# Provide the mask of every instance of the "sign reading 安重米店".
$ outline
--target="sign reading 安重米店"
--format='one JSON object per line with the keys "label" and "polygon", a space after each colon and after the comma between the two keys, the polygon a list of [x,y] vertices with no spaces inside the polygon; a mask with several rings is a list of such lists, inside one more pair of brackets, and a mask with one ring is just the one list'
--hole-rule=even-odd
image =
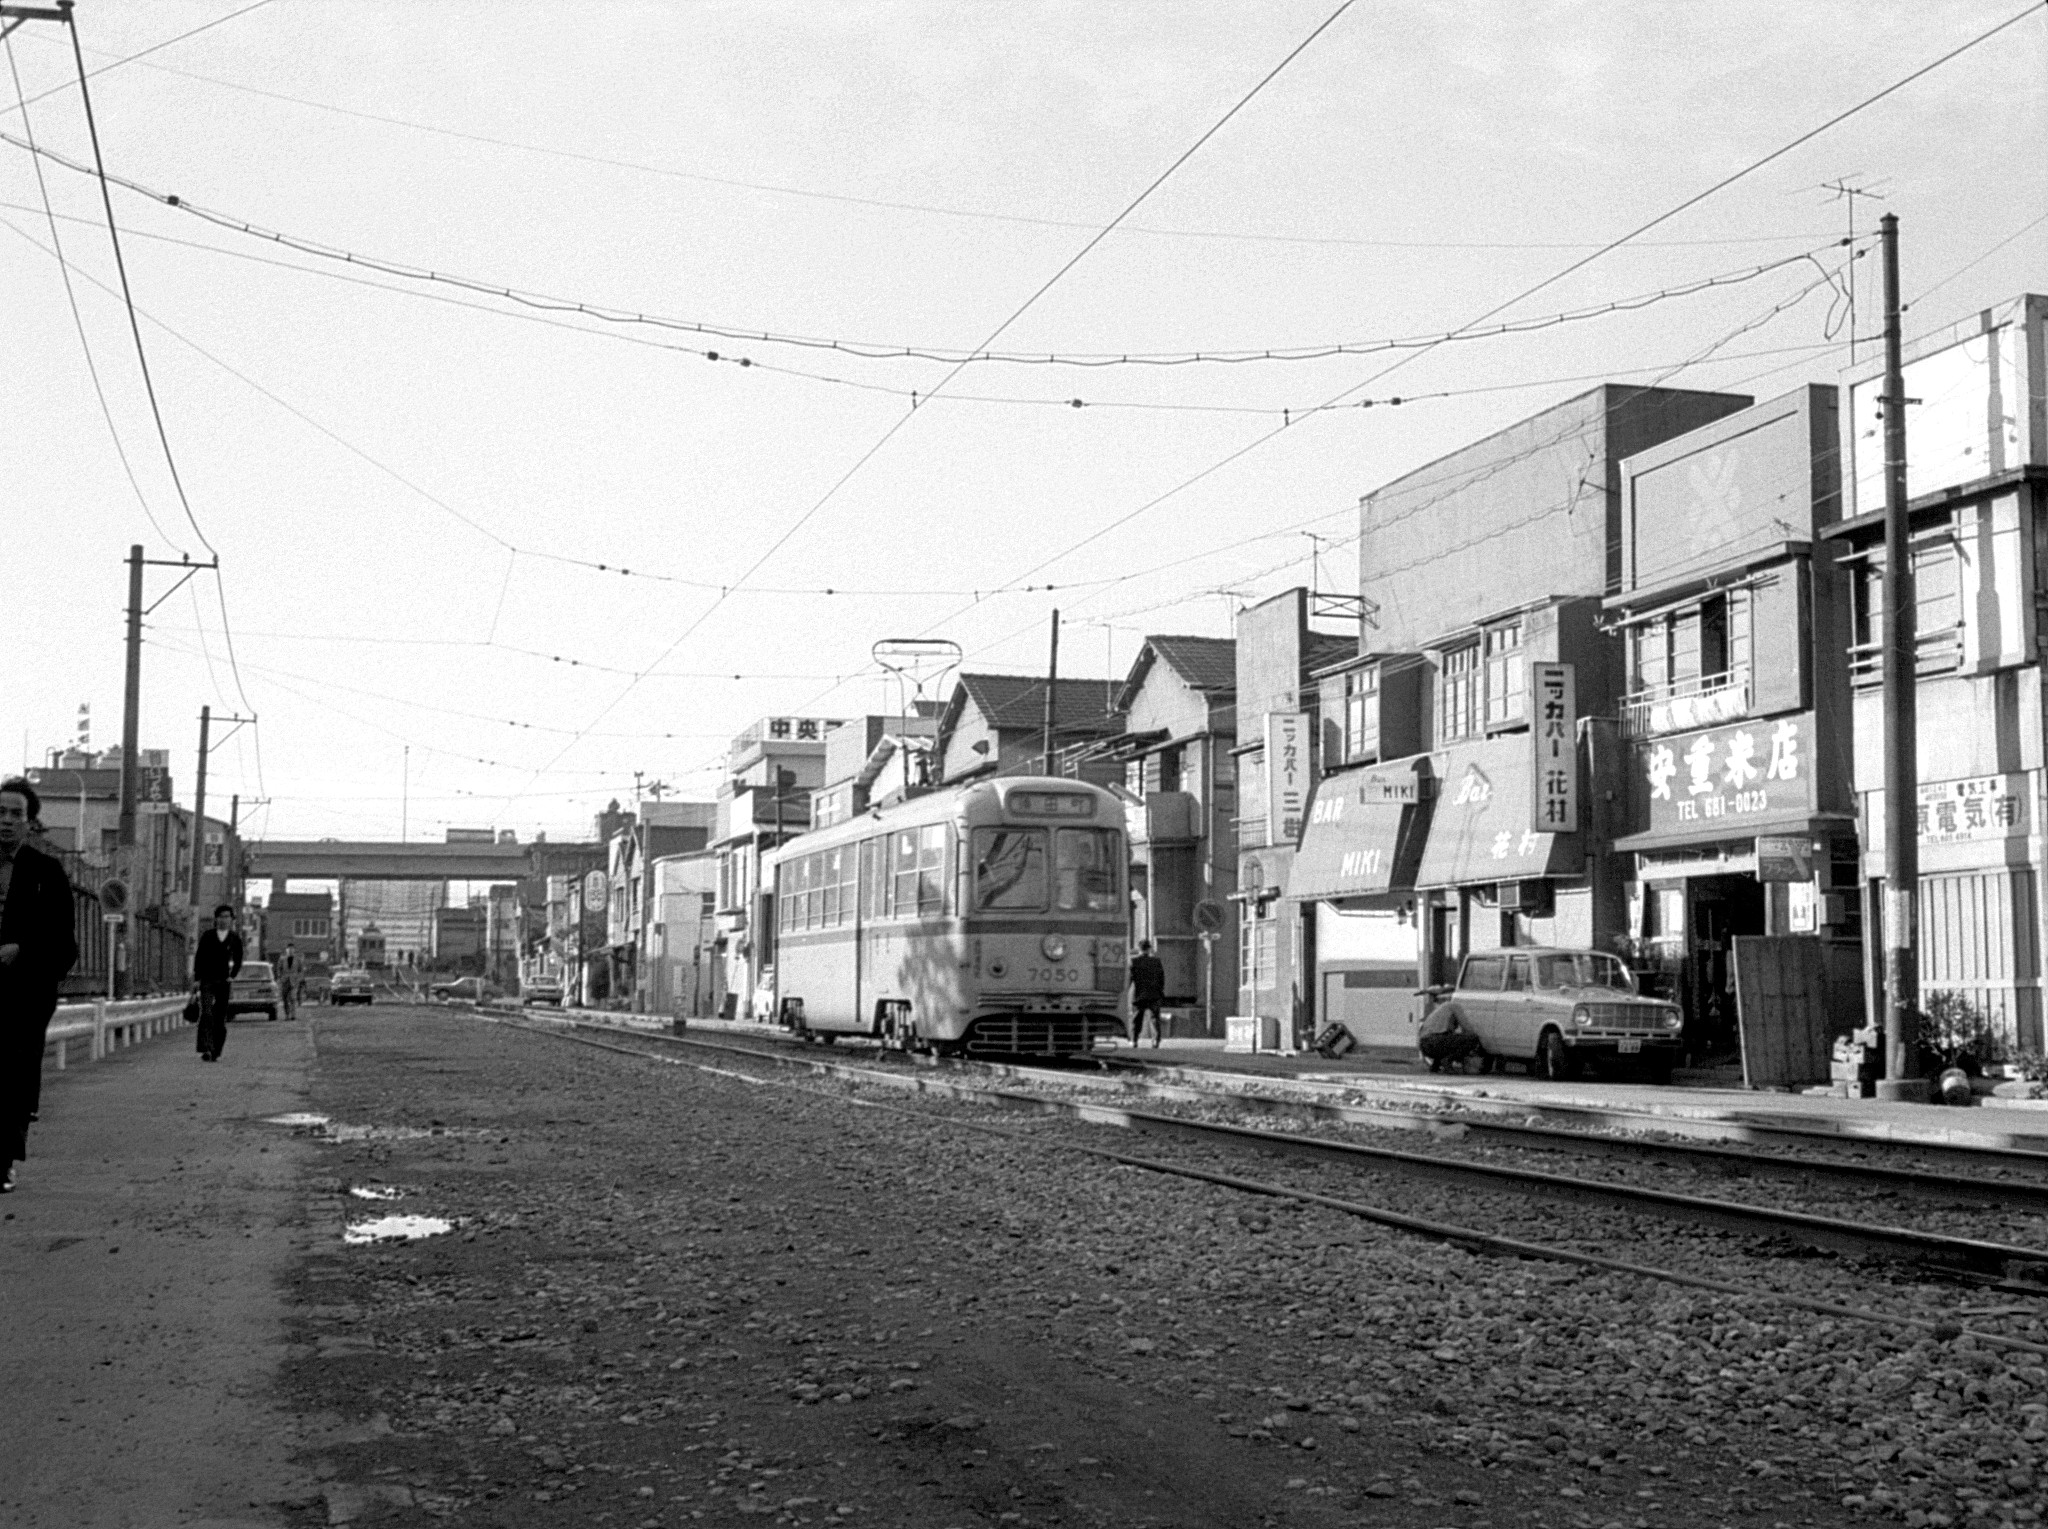
{"label": "sign reading \u5b89\u91cd\u7c73\u5e97", "polygon": [[1533,830],[1548,833],[1575,833],[1580,825],[1577,787],[1574,667],[1566,663],[1538,662],[1529,665],[1534,712],[1532,732],[1533,750]]}
{"label": "sign reading \u5b89\u91cd\u7c73\u5e97", "polygon": [[1745,820],[1815,810],[1811,748],[1812,714],[1803,714],[1749,721],[1637,745],[1635,789],[1642,807],[1636,815],[1638,828],[1653,831],[1685,831],[1707,837],[1720,830],[1733,837],[1744,832]]}
{"label": "sign reading \u5b89\u91cd\u7c73\u5e97", "polygon": [[1307,714],[1299,712],[1270,712],[1265,717],[1264,766],[1266,772],[1268,839],[1270,844],[1292,844],[1300,838],[1310,779],[1308,752]]}

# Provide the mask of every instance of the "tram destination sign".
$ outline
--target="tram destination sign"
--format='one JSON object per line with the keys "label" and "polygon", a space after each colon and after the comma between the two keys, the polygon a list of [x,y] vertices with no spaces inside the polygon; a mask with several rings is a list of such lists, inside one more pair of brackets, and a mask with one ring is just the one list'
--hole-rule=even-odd
{"label": "tram destination sign", "polygon": [[1632,786],[1634,829],[1670,836],[1674,840],[1743,836],[1756,821],[1815,810],[1812,713],[1741,721],[1706,730],[1641,741],[1636,745]]}

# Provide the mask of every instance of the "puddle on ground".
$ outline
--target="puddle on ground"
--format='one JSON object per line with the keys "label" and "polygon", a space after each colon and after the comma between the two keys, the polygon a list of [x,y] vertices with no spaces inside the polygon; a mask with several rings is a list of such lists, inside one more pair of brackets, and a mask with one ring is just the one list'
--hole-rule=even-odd
{"label": "puddle on ground", "polygon": [[405,1192],[401,1189],[389,1186],[365,1186],[359,1185],[350,1187],[349,1194],[355,1198],[374,1201],[392,1201],[402,1198]]}
{"label": "puddle on ground", "polygon": [[296,1134],[304,1134],[332,1143],[474,1137],[486,1134],[477,1128],[451,1128],[437,1122],[427,1127],[347,1124],[334,1122],[330,1117],[314,1113],[294,1112],[265,1118],[264,1123],[288,1127]]}
{"label": "puddle on ground", "polygon": [[416,1240],[448,1233],[454,1224],[446,1218],[414,1215],[390,1215],[373,1220],[348,1224],[344,1232],[344,1242],[353,1246],[386,1241]]}

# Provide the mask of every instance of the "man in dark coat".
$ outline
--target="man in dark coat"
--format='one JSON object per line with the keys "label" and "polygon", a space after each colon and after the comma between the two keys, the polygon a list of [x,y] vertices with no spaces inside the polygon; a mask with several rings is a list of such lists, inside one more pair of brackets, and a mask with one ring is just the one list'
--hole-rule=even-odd
{"label": "man in dark coat", "polygon": [[243,946],[239,933],[233,929],[234,908],[225,902],[214,909],[213,927],[204,932],[195,946],[192,975],[200,990],[201,1011],[197,1037],[197,1051],[208,1063],[217,1060],[223,1048],[232,981],[243,966]]}
{"label": "man in dark coat", "polygon": [[60,862],[28,843],[40,811],[39,796],[28,782],[17,778],[0,782],[0,1158],[5,1164],[0,1193],[16,1188],[15,1163],[25,1158],[27,1127],[37,1110],[47,1031],[56,1005],[58,985],[77,960],[72,889]]}
{"label": "man in dark coat", "polygon": [[1134,1046],[1140,1042],[1148,1017],[1151,1024],[1153,1045],[1156,1050],[1160,1044],[1161,1014],[1165,988],[1165,974],[1163,964],[1153,952],[1152,941],[1139,941],[1138,953],[1130,963],[1132,998],[1132,1017],[1131,1038]]}

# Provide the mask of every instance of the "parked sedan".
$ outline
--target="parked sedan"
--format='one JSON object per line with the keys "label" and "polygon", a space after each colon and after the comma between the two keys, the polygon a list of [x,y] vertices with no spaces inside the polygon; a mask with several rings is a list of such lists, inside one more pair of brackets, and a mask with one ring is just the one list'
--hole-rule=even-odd
{"label": "parked sedan", "polygon": [[1478,1039],[1488,1061],[1517,1060],[1552,1081],[1570,1079],[1588,1064],[1629,1066],[1653,1082],[1668,1082],[1679,1056],[1682,1015],[1677,1005],[1640,996],[1629,968],[1615,957],[1596,951],[1535,947],[1466,956],[1456,986],[1443,1001]]}
{"label": "parked sedan", "polygon": [[563,1004],[565,996],[562,984],[554,979],[538,978],[526,982],[522,994],[522,1003],[526,1005],[548,1004],[559,1007]]}
{"label": "parked sedan", "polygon": [[271,964],[263,961],[246,961],[231,982],[226,1017],[230,1019],[241,1013],[262,1012],[268,1020],[276,1020],[281,1010],[282,996]]}
{"label": "parked sedan", "polygon": [[495,986],[481,977],[467,976],[451,981],[433,984],[430,989],[430,995],[434,1000],[479,1003],[497,995]]}
{"label": "parked sedan", "polygon": [[374,1001],[374,986],[370,973],[362,969],[338,969],[332,973],[328,986],[328,1002],[337,1006],[352,1003],[371,1005]]}

